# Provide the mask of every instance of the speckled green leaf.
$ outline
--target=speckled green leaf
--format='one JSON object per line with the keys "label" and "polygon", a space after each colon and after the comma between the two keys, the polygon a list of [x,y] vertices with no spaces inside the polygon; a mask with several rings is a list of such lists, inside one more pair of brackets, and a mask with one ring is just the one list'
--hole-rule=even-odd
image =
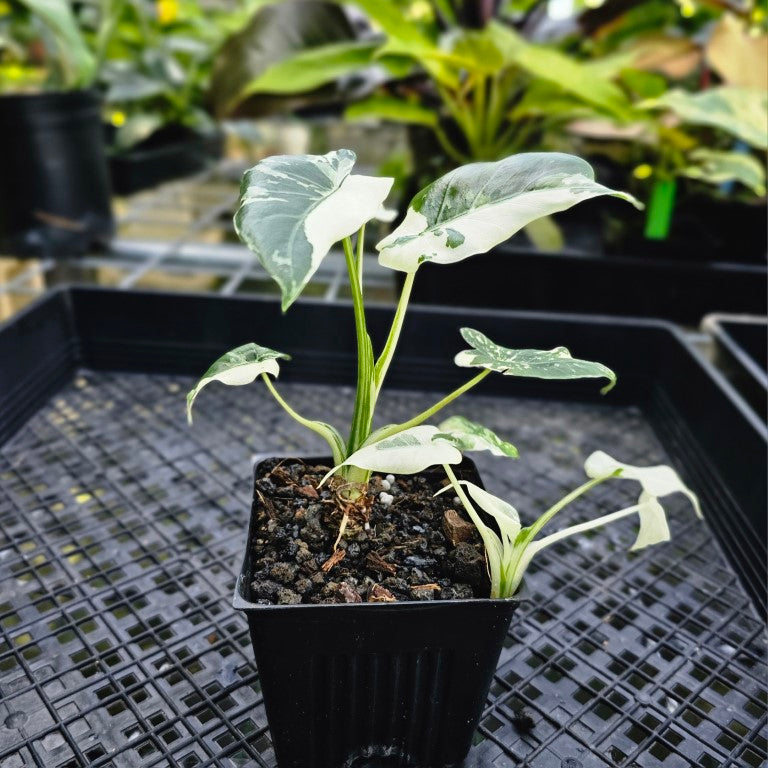
{"label": "speckled green leaf", "polygon": [[437,426],[442,436],[452,441],[462,452],[470,451],[489,450],[493,455],[517,458],[518,452],[515,446],[499,437],[491,430],[462,416],[456,415],[445,420]]}
{"label": "speckled green leaf", "polygon": [[510,349],[496,344],[479,331],[468,328],[461,328],[461,335],[472,348],[458,353],[454,362],[461,367],[477,367],[489,369],[505,375],[559,380],[587,378],[606,378],[610,383],[600,391],[604,393],[610,390],[616,383],[616,375],[612,370],[600,363],[573,358],[565,347],[558,347],[551,350],[519,349]]}
{"label": "speckled green leaf", "polygon": [[228,352],[213,363],[196,385],[187,395],[187,416],[190,424],[192,420],[192,407],[195,400],[200,391],[211,382],[216,381],[229,385],[244,385],[252,382],[261,374],[265,372],[277,378],[279,371],[278,359],[290,359],[289,355],[252,343],[247,343]]}

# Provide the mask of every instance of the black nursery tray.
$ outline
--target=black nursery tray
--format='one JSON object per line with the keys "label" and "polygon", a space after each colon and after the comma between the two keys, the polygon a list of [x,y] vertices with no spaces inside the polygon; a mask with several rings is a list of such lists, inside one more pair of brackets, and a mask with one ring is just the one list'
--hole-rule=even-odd
{"label": "black nursery tray", "polygon": [[717,361],[735,387],[764,421],[768,413],[768,318],[762,317],[717,314],[713,314],[704,319],[703,328],[711,333],[715,341]]}
{"label": "black nursery tray", "polygon": [[[252,339],[294,355],[281,374],[281,390],[299,410],[334,422],[347,416],[351,405],[330,386],[353,381],[354,330],[349,306],[304,302],[282,317],[273,301],[138,293],[74,287],[49,294],[0,331],[0,767],[275,766],[245,619],[230,606],[248,519],[252,456],[267,453],[313,454],[324,447],[285,416],[262,387],[208,387],[201,396],[194,429],[184,424],[183,393],[218,353]],[[627,556],[634,530],[630,520],[588,538],[566,540],[536,560],[527,581],[532,600],[516,613],[466,768],[649,768],[766,766],[765,519],[766,429],[669,325],[653,322],[473,310],[413,309],[382,405],[382,418],[402,421],[467,376],[450,362],[462,344],[457,327],[473,325],[504,345],[542,347],[565,343],[578,356],[602,360],[620,372],[620,385],[607,397],[597,396],[595,382],[545,384],[492,376],[478,395],[465,398],[459,411],[498,430],[518,445],[522,457],[514,463],[477,454],[487,487],[509,498],[525,518],[582,480],[581,462],[597,447],[635,464],[671,461],[700,495],[708,522],[697,521],[682,498],[669,503],[673,542]],[[565,524],[628,502],[630,489],[616,482],[562,515]],[[381,340],[391,310],[370,313],[374,344]]]}

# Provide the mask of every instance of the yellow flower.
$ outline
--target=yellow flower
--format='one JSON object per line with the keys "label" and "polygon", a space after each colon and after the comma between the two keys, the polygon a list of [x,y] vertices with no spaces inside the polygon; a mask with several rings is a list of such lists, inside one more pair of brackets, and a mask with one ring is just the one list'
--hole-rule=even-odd
{"label": "yellow flower", "polygon": [[697,10],[695,2],[692,0],[677,0],[680,10],[681,15],[685,18],[689,18],[694,16]]}
{"label": "yellow flower", "polygon": [[161,25],[166,25],[174,22],[179,17],[179,0],[157,0],[156,5],[158,20]]}
{"label": "yellow flower", "polygon": [[651,165],[647,164],[641,164],[634,168],[633,173],[634,177],[641,180],[649,178],[653,173],[653,169]]}
{"label": "yellow flower", "polygon": [[10,14],[12,9],[11,8],[10,3],[5,0],[0,0],[0,16]]}
{"label": "yellow flower", "polygon": [[407,20],[412,21],[431,21],[434,17],[432,6],[427,0],[415,0],[408,6],[404,15]]}
{"label": "yellow flower", "polygon": [[110,113],[110,121],[113,126],[119,127],[125,124],[126,120],[126,116],[124,112],[117,110]]}

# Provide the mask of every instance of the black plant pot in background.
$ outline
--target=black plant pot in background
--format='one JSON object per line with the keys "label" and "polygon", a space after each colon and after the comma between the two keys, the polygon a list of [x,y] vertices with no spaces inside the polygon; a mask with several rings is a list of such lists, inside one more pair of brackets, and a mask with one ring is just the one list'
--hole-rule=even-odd
{"label": "black plant pot in background", "polygon": [[0,96],[0,253],[7,255],[46,257],[80,255],[96,244],[103,244],[111,237],[114,227],[110,204],[110,187],[102,136],[100,103],[97,95],[89,90],[64,92]]}
{"label": "black plant pot in background", "polygon": [[[466,757],[485,702],[510,621],[520,601],[482,599],[446,601],[316,605],[259,605],[250,599],[251,566],[250,545],[254,530],[256,505],[261,502],[254,500],[244,562],[236,585],[233,606],[247,614],[274,749],[280,768],[366,768],[370,765],[397,768],[436,768],[458,765]],[[457,469],[460,477],[481,484],[474,464],[466,458]],[[307,463],[332,465],[330,457],[304,459]],[[260,465],[256,466],[255,477],[260,477]]]}
{"label": "black plant pot in background", "polygon": [[223,156],[224,136],[222,132],[199,133],[180,125],[169,125],[158,131],[141,143],[122,153],[114,152],[110,154],[109,164],[113,190],[117,195],[126,195],[150,188],[167,181],[201,172],[211,163]]}

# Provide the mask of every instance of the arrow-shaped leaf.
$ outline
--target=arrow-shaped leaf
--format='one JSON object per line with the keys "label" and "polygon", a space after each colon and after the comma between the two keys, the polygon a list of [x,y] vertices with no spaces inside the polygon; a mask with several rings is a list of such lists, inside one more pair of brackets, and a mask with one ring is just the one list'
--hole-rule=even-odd
{"label": "arrow-shaped leaf", "polygon": [[460,451],[471,451],[488,450],[494,455],[518,458],[518,452],[514,445],[502,439],[491,430],[462,416],[453,416],[443,421],[439,426],[441,437],[445,437],[455,444]]}
{"label": "arrow-shaped leaf", "polygon": [[595,182],[593,169],[587,162],[575,156],[559,153],[523,153],[499,161],[469,164],[448,173],[418,193],[411,202],[405,218],[399,227],[377,245],[380,264],[400,271],[414,272],[425,260],[447,265],[484,252],[504,241],[535,219],[567,209],[578,203],[600,195],[616,196],[642,207],[630,194],[615,191]]}
{"label": "arrow-shaped leaf", "polygon": [[698,516],[702,516],[698,498],[683,482],[675,470],[666,465],[659,465],[647,467],[640,467],[623,463],[600,451],[596,451],[587,458],[584,466],[586,474],[592,478],[596,478],[616,476],[623,479],[630,479],[639,482],[644,493],[655,498],[662,497],[678,492],[682,493],[689,498]]}
{"label": "arrow-shaped leaf", "polygon": [[420,425],[366,446],[353,453],[341,464],[334,468],[334,472],[342,466],[349,465],[367,470],[397,474],[414,474],[432,465],[461,463],[462,454],[452,443],[442,438],[438,429],[434,426]]}
{"label": "arrow-shaped leaf", "polygon": [[213,363],[191,391],[187,394],[187,413],[188,421],[192,423],[192,407],[195,400],[200,391],[211,382],[216,381],[229,385],[244,385],[253,382],[259,374],[266,373],[276,377],[279,373],[278,358],[290,359],[289,355],[252,343],[247,343],[228,352]]}
{"label": "arrow-shaped leaf", "polygon": [[611,369],[599,363],[573,358],[565,347],[558,347],[551,350],[511,349],[496,344],[479,331],[469,328],[461,328],[461,335],[472,348],[458,353],[453,361],[460,367],[477,367],[489,369],[505,375],[558,380],[586,378],[608,378],[609,384],[601,390],[604,394],[616,384],[616,375]]}
{"label": "arrow-shaped leaf", "polygon": [[393,179],[350,175],[356,156],[351,150],[343,149],[323,155],[272,156],[265,159],[245,173],[241,189],[240,205],[235,215],[235,227],[240,238],[256,255],[264,267],[281,288],[283,310],[287,309],[299,295],[333,244],[350,235],[377,214],[393,183]]}

